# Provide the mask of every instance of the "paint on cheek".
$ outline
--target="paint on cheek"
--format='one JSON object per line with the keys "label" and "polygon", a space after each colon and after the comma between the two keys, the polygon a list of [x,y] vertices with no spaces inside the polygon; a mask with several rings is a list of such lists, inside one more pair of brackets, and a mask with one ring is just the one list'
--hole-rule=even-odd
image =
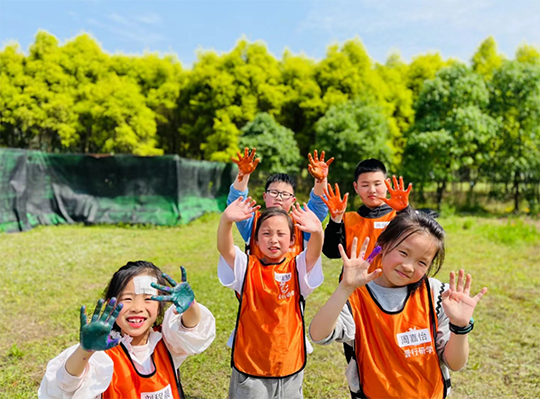
{"label": "paint on cheek", "polygon": [[376,246],[366,260],[366,261],[370,263],[380,254],[382,250],[381,246]]}
{"label": "paint on cheek", "polygon": [[140,295],[140,294],[157,295],[158,293],[156,289],[151,286],[151,283],[157,283],[157,279],[154,277],[146,275],[141,276],[135,276],[133,279],[135,290],[135,294]]}

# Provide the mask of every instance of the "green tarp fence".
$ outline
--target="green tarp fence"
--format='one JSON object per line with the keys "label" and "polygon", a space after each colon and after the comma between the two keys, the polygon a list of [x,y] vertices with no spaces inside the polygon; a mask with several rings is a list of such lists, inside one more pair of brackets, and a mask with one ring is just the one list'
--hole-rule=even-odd
{"label": "green tarp fence", "polygon": [[101,155],[51,154],[35,151],[0,148],[0,231],[8,232],[25,231],[37,225],[84,223],[89,224],[150,224],[168,226],[184,224],[207,212],[222,211],[226,205],[227,193],[236,173],[231,164],[184,159],[176,155],[156,157],[141,157],[129,155]]}

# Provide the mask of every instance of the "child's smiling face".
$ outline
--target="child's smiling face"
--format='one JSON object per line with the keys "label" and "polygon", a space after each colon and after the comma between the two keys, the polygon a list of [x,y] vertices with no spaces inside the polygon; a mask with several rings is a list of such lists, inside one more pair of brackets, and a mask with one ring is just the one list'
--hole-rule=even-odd
{"label": "child's smiling face", "polygon": [[290,231],[289,222],[286,215],[275,215],[263,221],[258,232],[257,240],[257,244],[264,256],[263,261],[267,263],[275,263],[281,261],[288,252],[290,247],[293,243],[292,231]]}
{"label": "child's smiling face", "polygon": [[121,328],[123,334],[129,335],[133,338],[132,345],[143,345],[147,343],[147,337],[157,318],[159,313],[159,302],[150,299],[152,295],[157,295],[157,291],[150,286],[151,281],[157,282],[155,277],[147,275],[139,275],[132,278],[125,287],[118,299],[118,302],[124,305],[115,323]]}
{"label": "child's smiling face", "polygon": [[424,232],[421,232],[412,234],[401,242],[394,248],[387,252],[383,249],[382,264],[382,275],[374,281],[379,285],[390,288],[402,287],[407,285],[416,283],[422,279],[428,270],[439,249],[437,241],[432,235]]}

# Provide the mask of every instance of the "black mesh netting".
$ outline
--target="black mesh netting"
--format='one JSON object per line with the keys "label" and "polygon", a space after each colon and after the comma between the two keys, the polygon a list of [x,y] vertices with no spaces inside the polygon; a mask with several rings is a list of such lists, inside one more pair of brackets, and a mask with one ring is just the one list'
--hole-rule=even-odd
{"label": "black mesh netting", "polygon": [[50,154],[34,151],[0,148],[0,232],[25,231],[39,224],[45,225],[82,222],[90,224],[105,223],[151,224],[172,226],[189,222],[207,212],[223,210],[226,205],[226,195],[235,175],[230,164],[183,159],[177,156],[145,157],[126,155],[102,156],[67,154]]}

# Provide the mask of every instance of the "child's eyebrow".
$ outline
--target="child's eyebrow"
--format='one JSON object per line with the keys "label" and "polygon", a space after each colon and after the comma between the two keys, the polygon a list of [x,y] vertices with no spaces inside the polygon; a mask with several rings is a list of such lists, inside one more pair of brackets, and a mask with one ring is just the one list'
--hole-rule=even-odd
{"label": "child's eyebrow", "polygon": [[132,295],[132,296],[136,294],[133,292],[123,292],[121,295],[121,296]]}

